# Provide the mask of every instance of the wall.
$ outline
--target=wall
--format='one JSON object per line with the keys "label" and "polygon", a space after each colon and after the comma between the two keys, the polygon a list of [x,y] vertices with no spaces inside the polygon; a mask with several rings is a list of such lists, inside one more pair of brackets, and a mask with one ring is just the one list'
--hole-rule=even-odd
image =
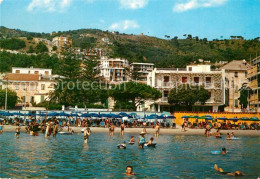
{"label": "wall", "polygon": [[[202,116],[209,115],[213,117],[214,118],[224,117],[231,118],[235,117],[239,118],[246,117],[250,118],[252,117],[256,117],[260,118],[260,114],[258,113],[231,113],[233,112],[227,113],[219,113],[195,112],[176,112],[172,114],[176,117],[175,122],[179,125],[181,125],[183,122],[182,116],[191,116],[189,115],[198,116]],[[246,121],[246,123],[253,123],[256,121]],[[195,121],[195,117],[194,119],[189,119],[189,121]],[[260,121],[257,122],[260,123]],[[237,121],[240,122],[242,121]]]}

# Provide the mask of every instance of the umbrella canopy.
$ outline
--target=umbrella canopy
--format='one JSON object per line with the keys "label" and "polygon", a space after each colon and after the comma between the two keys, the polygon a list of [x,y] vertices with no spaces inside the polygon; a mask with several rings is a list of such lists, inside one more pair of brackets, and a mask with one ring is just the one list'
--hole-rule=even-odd
{"label": "umbrella canopy", "polygon": [[200,117],[197,118],[199,119],[206,119],[208,117],[204,116],[200,116]]}
{"label": "umbrella canopy", "polygon": [[92,116],[88,113],[85,113],[80,116],[82,117],[90,117]]}
{"label": "umbrella canopy", "polygon": [[71,112],[70,116],[78,116],[78,114],[72,113]]}
{"label": "umbrella canopy", "polygon": [[220,117],[217,119],[222,120],[227,120],[227,118],[225,117]]}
{"label": "umbrella canopy", "polygon": [[230,118],[227,120],[238,120],[238,118]]}
{"label": "umbrella canopy", "polygon": [[29,113],[27,114],[25,115],[27,116],[36,116],[36,113]]}
{"label": "umbrella canopy", "polygon": [[[53,113],[48,113],[47,116],[58,116],[59,114],[55,112],[51,112]],[[45,113],[45,115],[46,115],[46,114]]]}
{"label": "umbrella canopy", "polygon": [[215,118],[211,117],[207,117],[204,119],[209,120],[213,120]]}
{"label": "umbrella canopy", "polygon": [[124,116],[128,116],[128,114],[123,112],[122,112],[117,115]]}
{"label": "umbrella canopy", "polygon": [[171,119],[175,119],[177,117],[170,115],[164,118]]}
{"label": "umbrella canopy", "polygon": [[243,117],[238,120],[245,120],[245,121],[250,119],[247,117]]}
{"label": "umbrella canopy", "polygon": [[188,118],[198,118],[198,116],[188,116]]}
{"label": "umbrella canopy", "polygon": [[181,117],[183,118],[189,118],[189,116],[185,116],[187,115],[183,116]]}
{"label": "umbrella canopy", "polygon": [[253,117],[249,119],[252,121],[260,121],[257,117]]}
{"label": "umbrella canopy", "polygon": [[3,112],[5,113],[1,113],[0,115],[3,116],[13,116],[13,114],[8,112]]}
{"label": "umbrella canopy", "polygon": [[97,118],[101,116],[96,113],[90,113],[91,117],[97,117]]}
{"label": "umbrella canopy", "polygon": [[146,116],[145,119],[149,120],[156,119],[156,117],[154,116]]}
{"label": "umbrella canopy", "polygon": [[25,115],[19,112],[15,112],[11,114],[19,116],[23,115]]}
{"label": "umbrella canopy", "polygon": [[136,116],[136,113],[131,113],[128,115]]}
{"label": "umbrella canopy", "polygon": [[64,112],[60,113],[59,112],[58,116],[70,116],[70,115]]}

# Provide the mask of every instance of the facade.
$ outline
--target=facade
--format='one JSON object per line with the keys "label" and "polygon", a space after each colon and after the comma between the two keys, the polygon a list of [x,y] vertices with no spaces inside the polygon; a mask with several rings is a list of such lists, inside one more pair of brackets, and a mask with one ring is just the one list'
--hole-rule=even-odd
{"label": "facade", "polygon": [[250,96],[249,99],[249,107],[250,111],[254,111],[259,112],[259,98],[260,92],[259,94],[260,80],[260,56],[257,57],[251,61],[251,66],[248,70],[248,86],[251,90]]}
{"label": "facade", "polygon": [[54,91],[55,83],[52,73],[51,69],[30,68],[19,68],[16,67],[12,68],[12,73],[6,73],[3,80],[4,86],[8,85],[8,89],[12,90],[16,92],[19,99],[18,105],[23,106],[32,106],[33,104],[37,104],[46,100],[48,101],[49,100],[49,96],[52,91]]}
{"label": "facade", "polygon": [[239,90],[242,86],[247,84],[248,82],[247,78],[248,74],[247,70],[251,67],[250,66],[245,60],[234,60],[229,63],[225,65],[220,68],[223,72],[224,77],[225,81],[225,89],[227,90],[226,95],[226,102],[227,108],[226,106],[225,111],[230,112],[241,112],[242,107],[243,108],[247,108],[247,106],[241,106],[239,103],[240,92]]}
{"label": "facade", "polygon": [[103,57],[99,60],[100,64],[100,75],[105,81],[113,83],[117,83],[124,82],[128,81],[128,78],[129,64],[128,60],[119,58],[113,58]]}
{"label": "facade", "polygon": [[58,37],[54,37],[52,40],[52,42],[53,46],[57,46],[58,49],[67,48],[72,47],[72,38],[68,37],[64,37],[60,36]]}
{"label": "facade", "polygon": [[145,82],[147,81],[147,77],[149,73],[153,71],[154,67],[154,64],[152,63],[132,63],[130,66],[130,70],[132,79],[138,81]]}
{"label": "facade", "polygon": [[[207,102],[203,106],[199,104],[195,104],[193,108],[194,110],[217,111],[219,106],[224,104],[225,98],[224,100],[224,95],[222,83],[222,71],[215,71],[211,70],[211,65],[190,65],[183,69],[173,68],[155,68],[148,76],[147,80],[147,84],[155,88],[156,88],[162,92],[162,98],[161,98],[153,103],[157,108],[158,112],[165,110],[169,110],[170,106],[168,102],[168,96],[171,89],[178,86],[185,84],[196,85],[200,85],[204,86],[204,88],[208,90],[210,94],[210,97]],[[152,110],[156,107],[151,107]]]}

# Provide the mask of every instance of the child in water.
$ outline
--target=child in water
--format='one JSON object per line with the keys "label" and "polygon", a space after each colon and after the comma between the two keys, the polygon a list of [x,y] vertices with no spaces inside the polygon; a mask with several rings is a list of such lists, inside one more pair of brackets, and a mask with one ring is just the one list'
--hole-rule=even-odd
{"label": "child in water", "polygon": [[126,169],[126,175],[135,175],[133,172],[133,167],[131,166],[127,166]]}
{"label": "child in water", "polygon": [[231,138],[231,137],[229,133],[227,133],[227,138],[225,139],[230,140]]}
{"label": "child in water", "polygon": [[226,153],[226,148],[222,148],[221,154],[225,155]]}
{"label": "child in water", "polygon": [[152,137],[151,137],[147,144],[149,145],[153,144],[153,142],[154,138]]}
{"label": "child in water", "polygon": [[131,136],[131,138],[129,142],[130,143],[134,143],[135,142],[134,137],[135,136]]}

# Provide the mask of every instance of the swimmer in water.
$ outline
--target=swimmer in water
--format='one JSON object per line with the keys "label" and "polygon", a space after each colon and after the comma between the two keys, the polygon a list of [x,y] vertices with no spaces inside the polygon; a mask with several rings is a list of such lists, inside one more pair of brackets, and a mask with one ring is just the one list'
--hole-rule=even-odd
{"label": "swimmer in water", "polygon": [[126,175],[135,175],[133,172],[133,167],[131,166],[127,166],[126,169]]}
{"label": "swimmer in water", "polygon": [[145,136],[144,138],[145,133],[143,132],[141,132],[139,138],[138,142],[138,146],[141,148],[143,148],[145,143]]}
{"label": "swimmer in water", "polygon": [[112,137],[114,134],[114,129],[115,131],[113,124],[111,124],[109,128],[109,133]]}
{"label": "swimmer in water", "polygon": [[120,135],[123,135],[124,134],[124,130],[125,126],[124,123],[121,123],[120,128],[121,126],[121,130]]}
{"label": "swimmer in water", "polygon": [[155,135],[157,138],[159,136],[160,126],[158,122],[155,127],[156,130]]}
{"label": "swimmer in water", "polygon": [[134,137],[135,136],[131,136],[131,138],[129,142],[130,143],[134,143],[135,142]]}
{"label": "swimmer in water", "polygon": [[221,138],[221,133],[220,135],[219,129],[218,129],[215,134],[216,139],[217,138]]}
{"label": "swimmer in water", "polygon": [[225,155],[227,152],[226,153],[226,148],[222,148],[221,154]]}
{"label": "swimmer in water", "polygon": [[227,138],[225,139],[230,140],[231,138],[231,137],[229,133],[227,133]]}
{"label": "swimmer in water", "polygon": [[230,137],[233,138],[235,137],[234,132],[231,132],[231,133]]}
{"label": "swimmer in water", "polygon": [[88,143],[88,139],[91,134],[91,131],[89,127],[85,129],[84,132],[84,142],[87,143]]}
{"label": "swimmer in water", "polygon": [[3,131],[3,123],[1,121],[0,126],[0,135]]}
{"label": "swimmer in water", "polygon": [[153,144],[153,142],[154,138],[152,137],[151,137],[147,144],[149,145]]}
{"label": "swimmer in water", "polygon": [[215,170],[218,171],[223,174],[233,176],[242,176],[243,175],[240,171],[236,171],[232,173],[233,172],[224,172],[222,168],[218,168],[217,164],[215,164],[214,167]]}
{"label": "swimmer in water", "polygon": [[18,137],[19,137],[20,131],[21,128],[20,128],[19,124],[17,124],[15,136]]}

